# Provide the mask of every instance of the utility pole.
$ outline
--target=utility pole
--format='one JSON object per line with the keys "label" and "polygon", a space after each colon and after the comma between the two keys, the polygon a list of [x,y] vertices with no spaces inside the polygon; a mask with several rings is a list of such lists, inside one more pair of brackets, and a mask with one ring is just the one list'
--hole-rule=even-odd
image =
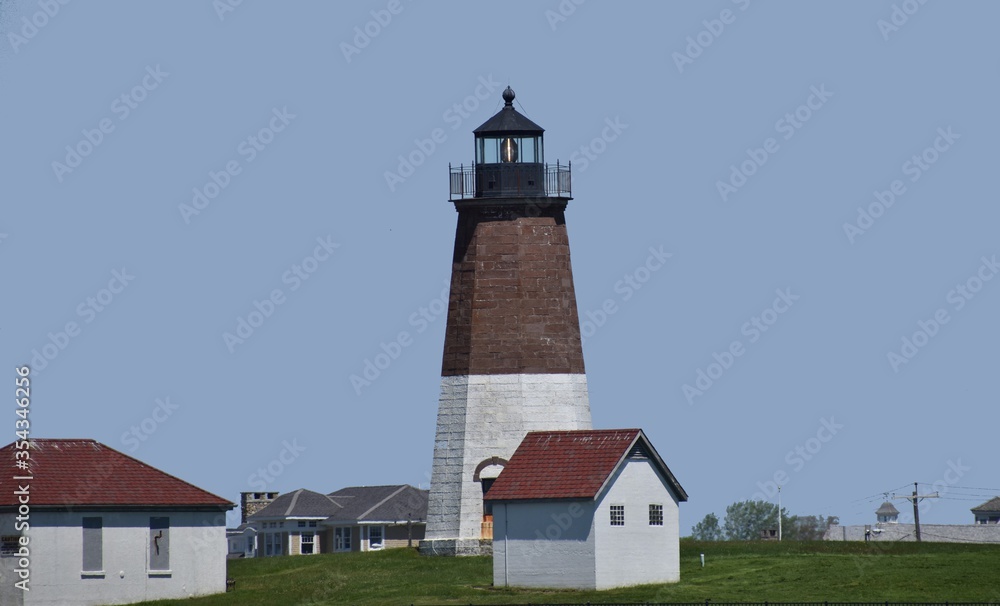
{"label": "utility pole", "polygon": [[912,502],[913,506],[915,529],[915,537],[917,542],[922,542],[920,529],[919,512],[918,503],[920,499],[929,498],[939,498],[939,493],[936,491],[933,493],[925,495],[919,495],[917,487],[918,483],[914,481],[914,488],[912,496],[907,496],[895,497],[909,500]]}
{"label": "utility pole", "polygon": [[781,487],[782,486],[778,485],[778,537],[779,543],[782,539],[782,523],[781,500]]}

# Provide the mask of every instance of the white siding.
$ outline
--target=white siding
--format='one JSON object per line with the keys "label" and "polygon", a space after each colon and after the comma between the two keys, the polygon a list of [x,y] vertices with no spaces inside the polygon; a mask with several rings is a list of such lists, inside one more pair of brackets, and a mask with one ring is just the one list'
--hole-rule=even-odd
{"label": "white siding", "polygon": [[494,539],[493,544],[494,586],[506,586],[591,589],[596,587],[593,521],[594,502],[590,501],[536,501],[532,502],[498,504],[494,506]]}
{"label": "white siding", "polygon": [[[30,555],[30,591],[26,593],[14,587],[16,558],[0,558],[0,603],[5,605],[54,606],[78,606],[104,604],[122,604],[155,599],[180,598],[225,592],[227,544],[225,534],[225,514],[218,512],[184,512],[162,511],[138,512],[80,512],[58,513],[31,511],[28,531]],[[82,578],[82,517],[103,517],[103,578]],[[148,571],[150,516],[169,517],[169,574]],[[0,515],[0,535],[14,535],[14,514]]]}
{"label": "white siding", "polygon": [[[639,584],[675,582],[680,580],[679,555],[679,530],[678,501],[649,461],[644,459],[628,459],[610,480],[604,494],[598,495],[594,524],[596,539],[596,588],[600,589]],[[663,526],[649,526],[648,504],[663,504]],[[610,506],[614,505],[625,505],[625,525],[621,526],[610,526]]]}
{"label": "white siding", "polygon": [[472,479],[477,465],[494,456],[509,459],[528,431],[592,429],[586,378],[585,374],[526,374],[522,375],[482,375],[442,377],[429,500],[427,535],[429,541],[444,539],[480,539],[482,517],[482,485]]}

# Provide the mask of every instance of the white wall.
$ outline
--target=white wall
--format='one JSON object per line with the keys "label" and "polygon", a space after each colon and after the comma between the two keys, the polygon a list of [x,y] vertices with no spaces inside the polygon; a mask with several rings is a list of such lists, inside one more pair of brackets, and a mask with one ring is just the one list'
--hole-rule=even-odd
{"label": "white wall", "polygon": [[[81,512],[57,513],[32,510],[30,514],[30,528],[25,534],[29,537],[30,561],[30,591],[25,593],[13,587],[16,558],[0,558],[0,601],[3,605],[74,606],[127,603],[166,598],[181,598],[225,592],[227,544],[225,534],[225,514],[221,512],[188,512],[162,511],[109,513],[105,512]],[[82,517],[103,517],[103,563],[105,574],[103,578],[82,578]],[[147,571],[150,516],[170,518],[169,549],[170,571],[168,575]],[[0,535],[16,534],[13,514],[4,514],[0,519]]]}
{"label": "white wall", "polygon": [[494,506],[494,537],[493,546],[494,586],[506,586],[591,589],[596,587],[593,522],[594,501],[535,501],[531,502],[498,504]]}
{"label": "white wall", "polygon": [[[679,525],[678,502],[649,460],[634,459],[625,461],[602,495],[598,495],[594,523],[596,543],[596,588],[600,589],[639,584],[675,582],[680,580],[679,551]],[[612,504],[625,504],[625,526],[610,526],[610,508]],[[663,504],[664,526],[650,526],[648,508],[651,503]]]}
{"label": "white wall", "polygon": [[[921,541],[928,542],[981,543],[1000,543],[1000,524],[973,524],[947,525],[921,524]],[[880,542],[915,541],[915,525],[898,523],[880,524],[870,524],[871,533],[870,542]],[[834,525],[827,530],[823,540],[848,541],[864,541],[865,525],[842,526]]]}
{"label": "white wall", "polygon": [[476,465],[493,456],[509,459],[528,431],[592,429],[586,378],[585,374],[454,375],[442,378],[428,511],[427,539],[480,539],[482,517],[482,485],[472,480]]}

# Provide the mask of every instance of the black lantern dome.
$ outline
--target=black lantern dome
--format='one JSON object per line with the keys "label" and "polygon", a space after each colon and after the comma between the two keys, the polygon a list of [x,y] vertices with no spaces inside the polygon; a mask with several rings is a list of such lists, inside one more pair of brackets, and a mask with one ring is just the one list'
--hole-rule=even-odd
{"label": "black lantern dome", "polygon": [[475,140],[475,162],[473,167],[451,168],[452,178],[451,199],[471,197],[481,198],[544,196],[569,197],[569,166],[549,165],[544,164],[544,148],[543,137],[544,129],[513,108],[514,92],[509,86],[503,92],[504,105],[501,110],[473,131]]}
{"label": "black lantern dome", "polygon": [[510,163],[543,164],[543,137],[544,129],[514,109],[513,102],[515,95],[513,90],[508,86],[503,93],[504,107],[499,112],[473,131],[475,136],[477,164],[506,164]]}

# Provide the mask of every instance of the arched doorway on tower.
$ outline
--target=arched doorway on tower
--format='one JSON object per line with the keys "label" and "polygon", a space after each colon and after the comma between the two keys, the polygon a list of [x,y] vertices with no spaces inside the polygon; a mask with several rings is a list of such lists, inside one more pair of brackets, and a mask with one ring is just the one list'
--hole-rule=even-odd
{"label": "arched doorway on tower", "polygon": [[[484,497],[507,463],[506,459],[495,456],[480,462],[474,473],[473,480],[481,484],[482,494]],[[483,512],[481,528],[481,539],[493,539],[493,519],[492,504],[484,500],[483,503]]]}

